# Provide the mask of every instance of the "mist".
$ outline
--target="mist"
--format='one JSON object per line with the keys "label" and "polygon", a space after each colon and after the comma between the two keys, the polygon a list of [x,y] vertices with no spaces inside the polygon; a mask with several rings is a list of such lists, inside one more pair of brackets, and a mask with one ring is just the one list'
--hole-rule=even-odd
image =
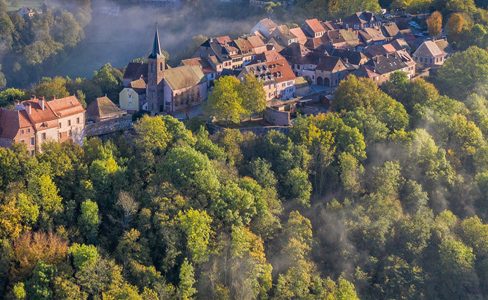
{"label": "mist", "polygon": [[143,5],[120,5],[113,1],[93,1],[92,6],[92,16],[91,21],[85,29],[85,39],[73,49],[67,50],[56,67],[46,70],[45,76],[91,77],[93,71],[108,63],[120,68],[125,67],[128,62],[135,58],[147,56],[150,51],[156,22],[158,26],[162,48],[170,53],[170,65],[177,65],[182,58],[182,54],[188,50],[194,36],[201,35],[209,36],[225,34],[235,35],[249,32],[252,27],[262,16],[254,14],[232,13],[226,16],[225,12],[239,10],[236,4],[217,4],[229,9],[216,8],[212,5],[202,11],[196,8]]}

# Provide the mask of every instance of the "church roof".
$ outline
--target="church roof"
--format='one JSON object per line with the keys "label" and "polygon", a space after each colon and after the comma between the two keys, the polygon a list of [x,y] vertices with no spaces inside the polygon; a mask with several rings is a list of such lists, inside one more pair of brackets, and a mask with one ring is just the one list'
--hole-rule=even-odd
{"label": "church roof", "polygon": [[164,70],[164,78],[166,82],[173,91],[186,88],[192,87],[199,84],[205,80],[205,76],[202,70],[199,66],[191,66],[186,65]]}

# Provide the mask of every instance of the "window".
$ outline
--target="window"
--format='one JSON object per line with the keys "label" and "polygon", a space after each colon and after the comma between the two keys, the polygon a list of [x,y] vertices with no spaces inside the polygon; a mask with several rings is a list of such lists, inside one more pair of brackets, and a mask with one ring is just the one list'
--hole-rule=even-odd
{"label": "window", "polygon": [[71,120],[68,120],[68,126],[71,126]]}
{"label": "window", "polygon": [[62,128],[62,122],[59,122],[59,128]]}
{"label": "window", "polygon": [[46,133],[42,133],[42,134],[41,137],[42,135],[42,140],[46,140]]}
{"label": "window", "polygon": [[28,127],[27,132],[30,133],[30,128],[29,129]]}
{"label": "window", "polygon": [[33,137],[31,137],[30,142],[31,145],[35,145],[35,138]]}
{"label": "window", "polygon": [[80,124],[80,119],[81,118],[77,117],[77,124]]}
{"label": "window", "polygon": [[62,133],[59,133],[59,139],[63,138],[62,137]]}
{"label": "window", "polygon": [[24,134],[24,130],[22,128],[21,133],[22,134]]}
{"label": "window", "polygon": [[160,71],[163,71],[163,64],[161,61],[160,66]]}
{"label": "window", "polygon": [[69,136],[72,137],[72,130],[69,130]]}

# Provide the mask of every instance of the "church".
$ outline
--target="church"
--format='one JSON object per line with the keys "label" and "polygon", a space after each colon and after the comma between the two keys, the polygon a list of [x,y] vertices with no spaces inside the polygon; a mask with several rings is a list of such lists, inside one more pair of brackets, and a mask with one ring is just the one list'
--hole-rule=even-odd
{"label": "church", "polygon": [[[148,110],[153,115],[164,113],[169,114],[190,109],[190,108],[203,102],[207,97],[208,87],[206,78],[200,66],[189,66],[185,65],[172,68],[166,64],[166,59],[161,49],[158,29],[156,27],[152,49],[146,63],[129,63],[124,76],[124,85],[129,89],[135,82],[140,87],[143,80],[146,86],[144,97],[141,97],[145,103],[137,103],[138,108]],[[121,107],[123,106],[122,100]]]}

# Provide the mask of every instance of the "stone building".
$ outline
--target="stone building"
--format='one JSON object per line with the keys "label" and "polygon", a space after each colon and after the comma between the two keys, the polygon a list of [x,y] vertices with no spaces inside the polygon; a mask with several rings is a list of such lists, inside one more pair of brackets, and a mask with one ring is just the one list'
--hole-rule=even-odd
{"label": "stone building", "polygon": [[75,96],[71,96],[54,100],[48,101],[43,99],[34,98],[18,103],[13,110],[0,109],[0,146],[9,147],[14,143],[22,143],[26,145],[28,151],[32,155],[41,151],[43,143],[50,140],[53,141],[63,142],[69,140],[78,143],[82,142],[85,123],[85,110]]}

